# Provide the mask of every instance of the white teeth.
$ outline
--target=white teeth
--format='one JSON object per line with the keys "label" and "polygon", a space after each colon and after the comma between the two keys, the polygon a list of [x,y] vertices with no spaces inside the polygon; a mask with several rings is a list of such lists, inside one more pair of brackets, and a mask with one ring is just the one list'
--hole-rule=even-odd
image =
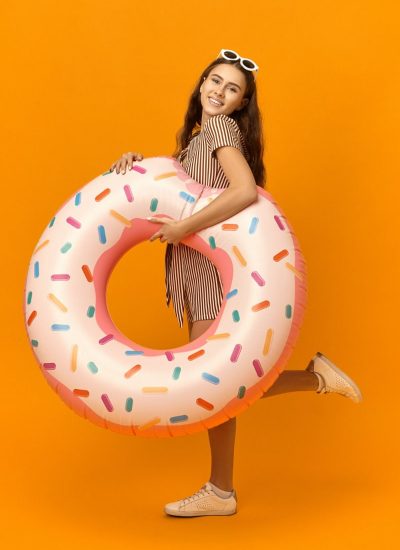
{"label": "white teeth", "polygon": [[223,104],[218,102],[212,98],[209,98],[210,102],[211,102],[216,105],[220,106]]}

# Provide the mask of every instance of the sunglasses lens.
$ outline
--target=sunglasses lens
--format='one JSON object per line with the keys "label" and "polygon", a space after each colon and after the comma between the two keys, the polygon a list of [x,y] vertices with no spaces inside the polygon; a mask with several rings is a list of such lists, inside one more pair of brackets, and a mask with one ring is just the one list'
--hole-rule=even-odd
{"label": "sunglasses lens", "polygon": [[255,70],[256,68],[256,67],[255,63],[248,59],[243,59],[243,65],[249,70]]}
{"label": "sunglasses lens", "polygon": [[234,60],[238,59],[238,55],[234,52],[229,50],[224,50],[224,54],[225,58],[232,60]]}

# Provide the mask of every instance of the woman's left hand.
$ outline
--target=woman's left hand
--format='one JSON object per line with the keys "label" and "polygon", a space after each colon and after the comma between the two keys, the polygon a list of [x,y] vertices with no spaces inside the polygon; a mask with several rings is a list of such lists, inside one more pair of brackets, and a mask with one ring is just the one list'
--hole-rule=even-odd
{"label": "woman's left hand", "polygon": [[161,242],[166,242],[178,245],[180,241],[186,237],[187,235],[181,221],[174,220],[170,218],[162,217],[148,217],[147,220],[154,223],[159,223],[163,224],[161,228],[148,240],[153,241],[159,237]]}

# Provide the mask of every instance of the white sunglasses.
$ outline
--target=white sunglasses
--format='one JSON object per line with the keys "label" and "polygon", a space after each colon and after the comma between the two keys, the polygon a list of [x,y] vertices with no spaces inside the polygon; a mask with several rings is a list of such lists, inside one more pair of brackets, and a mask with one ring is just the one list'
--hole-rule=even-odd
{"label": "white sunglasses", "polygon": [[232,50],[225,49],[221,49],[220,53],[219,53],[218,57],[222,57],[228,60],[235,61],[239,59],[241,66],[245,69],[249,71],[254,71],[254,78],[256,78],[256,73],[259,68],[257,64],[252,60],[247,58],[242,58],[239,54]]}

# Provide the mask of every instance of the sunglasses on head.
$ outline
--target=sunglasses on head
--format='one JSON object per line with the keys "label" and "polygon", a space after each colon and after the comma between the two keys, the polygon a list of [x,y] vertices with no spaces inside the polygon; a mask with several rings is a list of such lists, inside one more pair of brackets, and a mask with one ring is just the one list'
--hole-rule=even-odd
{"label": "sunglasses on head", "polygon": [[221,50],[217,58],[222,57],[228,60],[234,61],[239,60],[242,67],[246,70],[254,72],[254,78],[256,78],[256,73],[259,68],[255,62],[250,59],[246,58],[242,58],[239,54],[232,50],[225,49],[221,49]]}

